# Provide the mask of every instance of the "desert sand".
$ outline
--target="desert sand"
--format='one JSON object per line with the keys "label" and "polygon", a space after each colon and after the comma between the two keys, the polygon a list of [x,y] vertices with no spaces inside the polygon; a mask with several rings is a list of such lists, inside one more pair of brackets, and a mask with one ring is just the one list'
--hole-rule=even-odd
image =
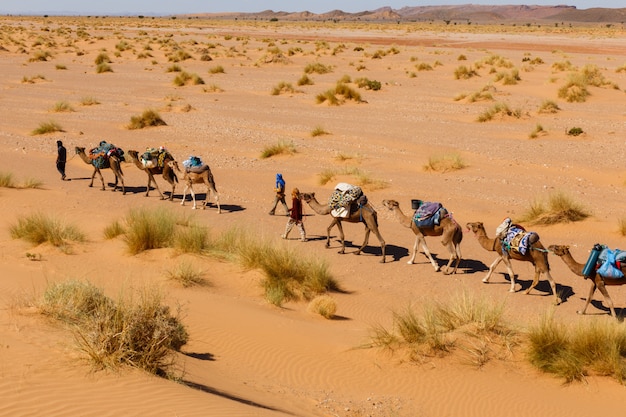
{"label": "desert sand", "polygon": [[[523,330],[550,312],[565,323],[612,319],[599,293],[585,316],[578,316],[590,286],[553,255],[548,257],[563,303],[555,307],[546,281],[526,296],[523,291],[532,281],[533,265],[514,262],[518,292],[511,293],[503,264],[487,286],[481,281],[495,256],[480,247],[470,232],[463,235],[461,264],[455,276],[436,272],[422,253],[414,265],[407,265],[415,237],[382,206],[382,199],[396,199],[407,214],[413,199],[441,202],[461,225],[481,220],[491,236],[503,218],[520,216],[534,202],[564,191],[593,214],[583,222],[531,227],[545,244],[569,244],[574,257],[582,263],[596,241],[612,248],[626,247],[626,239],[618,230],[618,222],[626,216],[626,175],[624,141],[626,134],[626,37],[623,29],[477,28],[462,30],[444,26],[281,24],[152,19],[3,17],[0,56],[0,173],[11,173],[18,183],[34,178],[44,183],[40,189],[0,188],[0,415],[9,416],[495,416],[621,416],[626,406],[625,387],[611,378],[592,375],[571,384],[532,368],[521,349],[476,368],[463,351],[414,363],[401,354],[367,347],[373,325],[391,326],[392,312],[433,300],[444,302],[464,290],[506,304],[506,318]],[[70,279],[87,280],[110,294],[147,285],[161,287],[171,305],[180,305],[191,340],[177,357],[186,385],[127,369],[94,372],[78,351],[68,330],[39,316],[31,305],[49,284]],[[105,240],[102,230],[134,207],[165,207],[184,212],[216,233],[240,226],[272,242],[324,260],[344,291],[332,294],[339,310],[331,321],[307,311],[307,302],[289,302],[279,309],[264,300],[260,272],[203,256],[179,255],[166,248],[129,256],[122,239]],[[111,192],[112,171],[103,170],[108,190],[88,186],[93,169],[73,154],[74,146],[93,148],[103,139],[126,150],[165,146],[180,161],[197,154],[211,166],[220,193],[221,215],[212,204],[204,211],[180,206],[183,184],[177,185],[173,202],[160,199],[156,191],[145,197],[147,176],[129,162],[122,165],[127,193]],[[363,255],[352,254],[363,238],[363,226],[346,223],[347,254],[339,254],[336,229],[329,250],[324,245],[329,218],[316,215],[305,205],[305,226],[310,241],[280,240],[287,217],[269,215],[275,173],[282,173],[288,185],[327,199],[337,182],[356,182],[352,175],[338,175],[322,186],[319,177],[329,170],[346,172],[357,167],[378,185],[362,188],[379,213],[380,231],[387,244],[387,263],[381,263],[379,243],[373,235]],[[10,236],[9,228],[20,216],[39,211],[54,215],[84,231],[89,239],[65,253],[47,244],[36,246]],[[593,64],[618,88],[591,87],[586,102],[572,104],[556,96],[569,74],[553,65],[567,61],[576,69]],[[317,103],[316,96],[333,87],[343,76],[381,81],[380,91],[358,89],[364,102],[349,101],[336,107]],[[461,65],[470,66],[493,55],[507,59],[520,71],[518,84],[505,85],[485,66],[471,79],[455,79],[454,72]],[[210,286],[183,288],[166,279],[166,272],[184,259],[203,269]],[[168,125],[129,131],[125,126],[145,109],[157,110]],[[467,167],[449,172],[425,171],[430,158],[458,154]],[[482,124],[475,119],[497,101],[519,110],[521,117],[500,117]],[[67,181],[61,181],[55,167],[56,144],[60,138],[68,149]],[[205,84],[175,86],[172,64],[201,77]],[[261,159],[262,149],[280,142],[292,142],[297,153]],[[313,85],[296,85],[307,65],[319,62],[333,69],[327,74],[309,74]],[[478,92],[487,85],[495,100],[470,102],[457,96]],[[448,257],[438,238],[426,238],[431,251],[442,265]],[[112,72],[96,73],[95,57],[103,51],[110,55]],[[608,289],[620,313],[626,306],[626,286]],[[53,119],[64,131],[33,136],[38,125]],[[556,101],[561,110],[551,115],[537,112],[544,100]],[[179,47],[192,57],[175,63],[169,57]],[[296,91],[270,94],[280,82],[290,83]],[[58,101],[68,102],[74,111],[53,112]],[[38,50],[51,52],[46,61],[30,61]],[[99,105],[80,105],[85,96],[97,99]],[[582,136],[566,135],[573,126],[583,129]],[[169,192],[169,186],[158,176],[160,190]],[[283,59],[268,59],[277,47]],[[529,137],[539,123],[545,132]],[[35,253],[41,260],[31,261],[25,253]],[[420,63],[429,64],[433,70],[418,70]],[[317,127],[329,134],[312,136]]]}

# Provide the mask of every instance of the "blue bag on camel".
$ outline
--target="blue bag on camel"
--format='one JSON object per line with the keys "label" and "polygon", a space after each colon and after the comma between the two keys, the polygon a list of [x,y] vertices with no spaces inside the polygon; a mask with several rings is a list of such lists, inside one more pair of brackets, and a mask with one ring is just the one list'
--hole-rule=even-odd
{"label": "blue bag on camel", "polygon": [[602,253],[603,262],[596,272],[601,276],[608,278],[613,278],[615,279],[624,277],[624,275],[620,268],[617,267],[617,255],[621,252],[619,249],[611,250],[607,248]]}

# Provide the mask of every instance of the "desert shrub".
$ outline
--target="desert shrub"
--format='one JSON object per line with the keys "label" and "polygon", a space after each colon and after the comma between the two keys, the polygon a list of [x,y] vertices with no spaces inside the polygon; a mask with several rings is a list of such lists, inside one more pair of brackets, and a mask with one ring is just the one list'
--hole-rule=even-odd
{"label": "desert shrub", "polygon": [[43,184],[44,183],[40,180],[35,178],[26,178],[23,182],[20,188],[24,188],[37,189],[42,188]]}
{"label": "desert shrub", "polygon": [[571,73],[566,82],[563,86],[559,88],[558,93],[558,97],[564,99],[569,102],[585,102],[590,93],[588,90],[586,82],[584,76],[578,73]]}
{"label": "desert shrub", "polygon": [[125,233],[125,229],[121,222],[117,220],[116,220],[112,222],[112,223],[105,227],[103,234],[106,239],[113,239]]}
{"label": "desert shrub", "polygon": [[48,51],[38,50],[33,54],[33,56],[29,58],[29,62],[46,61],[53,55]]}
{"label": "desert shrub", "polygon": [[543,113],[550,114],[557,113],[560,109],[560,108],[557,103],[551,100],[545,100],[540,106],[538,112],[539,113]]}
{"label": "desert shrub", "polygon": [[512,62],[506,58],[499,55],[490,55],[482,60],[481,62],[486,65],[490,65],[494,67],[511,68],[514,66]]}
{"label": "desert shrub", "polygon": [[583,129],[579,127],[573,127],[568,130],[567,130],[566,134],[569,136],[578,136],[584,133]]}
{"label": "desert shrub", "polygon": [[56,102],[52,109],[53,112],[71,112],[75,111],[71,105],[65,101],[58,101],[60,102]]}
{"label": "desert shrub", "polygon": [[16,184],[12,173],[10,173],[0,172],[0,187],[7,188],[16,188]]}
{"label": "desert shrub", "polygon": [[588,64],[583,67],[580,72],[586,84],[591,86],[600,87],[607,87],[611,88],[618,89],[618,86],[614,83],[607,80],[601,72],[599,68],[595,65]]}
{"label": "desert shrub", "polygon": [[132,46],[125,40],[120,40],[115,46],[116,50],[117,50],[121,52],[131,49],[132,49]]}
{"label": "desert shrub", "polygon": [[205,92],[214,93],[217,93],[225,91],[218,85],[213,83],[203,88],[204,93]]}
{"label": "desert shrub", "polygon": [[423,62],[415,66],[415,68],[419,71],[432,71],[433,69],[432,65]]}
{"label": "desert shrub", "polygon": [[582,321],[572,325],[565,325],[556,321],[552,316],[548,315],[543,318],[540,323],[530,328],[528,332],[529,347],[528,352],[529,361],[536,367],[544,372],[551,373],[563,378],[567,381],[583,380],[589,374],[611,376],[623,384],[626,380],[626,331],[622,325],[615,321]]}
{"label": "desert shrub", "polygon": [[96,73],[100,73],[113,72],[113,70],[111,66],[105,63],[101,63],[96,66]]}
{"label": "desert shrub", "polygon": [[179,318],[180,312],[174,316],[163,302],[162,294],[155,290],[146,290],[138,297],[128,296],[113,300],[91,284],[73,280],[48,286],[38,307],[41,313],[56,319],[68,325],[75,337],[79,349],[89,358],[95,369],[113,369],[123,366],[129,366],[162,376],[172,376],[169,372],[173,367],[175,358],[174,353],[187,343],[189,337],[187,331]]}
{"label": "desert shrub", "polygon": [[303,74],[301,78],[299,80],[298,78],[297,84],[298,86],[309,85],[313,85],[314,83],[312,79],[306,74]]}
{"label": "desert shrub", "polygon": [[173,243],[176,225],[180,222],[179,217],[172,212],[161,208],[152,210],[144,209],[131,209],[125,218],[126,225],[125,230],[124,239],[131,254],[137,254],[143,251],[154,249],[170,247]]}
{"label": "desert shrub", "polygon": [[168,279],[181,285],[186,288],[194,286],[203,286],[207,285],[207,281],[205,280],[203,271],[196,268],[190,263],[183,261],[178,264],[173,270],[169,270],[165,273]]}
{"label": "desert shrub", "polygon": [[182,69],[179,65],[175,64],[173,64],[167,68],[166,71],[167,72],[181,72],[182,70]]}
{"label": "desert shrub", "polygon": [[460,54],[457,58],[458,61],[463,61],[467,60],[467,58],[464,54]]}
{"label": "desert shrub", "polygon": [[455,79],[468,79],[478,75],[478,73],[474,69],[467,67],[463,65],[458,67],[454,70],[454,75]]}
{"label": "desert shrub", "polygon": [[[350,87],[346,84],[342,83],[337,83],[334,89],[327,90],[325,93],[317,94],[316,99],[317,103],[320,104],[326,102],[331,105],[338,105],[343,103],[347,100],[353,100],[357,102],[362,102],[361,96],[358,92]],[[343,96],[340,98],[337,96]]]}
{"label": "desert shrub", "polygon": [[495,77],[495,82],[501,81],[505,85],[515,85],[522,79],[519,75],[519,71],[517,69],[513,69],[509,72],[505,71],[498,72]]}
{"label": "desert shrub", "polygon": [[67,225],[53,216],[40,212],[27,215],[22,215],[17,219],[17,223],[10,226],[9,230],[12,238],[26,240],[34,245],[38,245],[46,242],[56,247],[65,248],[71,242],[81,242],[85,241],[85,235],[75,225]]}
{"label": "desert shrub", "polygon": [[553,224],[574,222],[583,220],[592,214],[580,204],[564,193],[559,191],[551,194],[545,203],[541,201],[537,200],[531,203],[530,207],[524,212],[518,220],[520,222],[527,222],[531,224],[548,225]]}
{"label": "desert shrub", "polygon": [[[387,329],[380,325],[372,327],[371,346],[381,348],[405,351],[412,361],[422,361],[424,357],[449,353],[458,348],[468,353],[470,362],[480,367],[494,356],[498,357],[509,350],[516,341],[515,331],[504,320],[504,304],[494,302],[485,298],[478,298],[466,291],[453,297],[448,304],[437,302],[423,303],[421,313],[409,306],[402,311],[394,311],[392,329]],[[475,346],[484,346],[479,352]]]}
{"label": "desert shrub", "polygon": [[626,236],[626,217],[621,217],[623,218],[618,219],[618,233],[622,236]]}
{"label": "desert shrub", "polygon": [[287,82],[281,81],[278,85],[274,86],[271,92],[271,95],[279,95],[282,93],[293,93],[296,91],[292,85],[292,84]]}
{"label": "desert shrub", "polygon": [[356,167],[346,167],[337,170],[333,169],[327,169],[322,171],[319,175],[319,181],[320,185],[325,185],[337,176],[352,176],[353,178],[352,182],[356,185],[369,190],[377,190],[387,188],[388,184],[386,181],[373,178],[370,174]]}
{"label": "desert shrub", "polygon": [[331,134],[330,133],[324,130],[323,127],[319,126],[316,126],[311,132],[311,136],[314,137]]}
{"label": "desert shrub", "polygon": [[318,314],[327,319],[332,319],[335,315],[337,309],[337,305],[335,300],[330,296],[325,294],[316,297],[311,300],[307,308],[309,312],[313,313]]}
{"label": "desert shrub", "polygon": [[369,78],[359,78],[354,80],[355,84],[360,88],[364,88],[367,90],[372,90],[376,91],[380,90],[382,86],[380,81],[372,80],[367,79]]}
{"label": "desert shrub", "polygon": [[459,170],[464,168],[467,166],[460,155],[456,153],[451,154],[432,156],[430,157],[427,164],[423,167],[425,171],[440,172],[444,173],[447,172]]}
{"label": "desert shrub", "polygon": [[296,153],[296,149],[294,143],[290,141],[278,141],[280,142],[270,145],[266,146],[263,150],[261,154],[261,158],[264,159],[274,156],[284,154],[290,155]]}
{"label": "desert shrub", "polygon": [[131,130],[140,129],[153,126],[166,126],[167,124],[155,110],[148,109],[143,112],[140,116],[132,116],[129,125],[126,127]]}
{"label": "desert shrub", "polygon": [[540,134],[545,134],[546,132],[542,126],[543,125],[537,124],[533,130],[529,135],[529,138],[533,139],[537,138]]}
{"label": "desert shrub", "polygon": [[626,72],[626,64],[625,64],[621,66],[617,68],[616,68],[615,72],[619,73],[624,72]]}
{"label": "desert shrub", "polygon": [[49,122],[44,122],[40,123],[38,127],[31,132],[32,135],[39,135],[58,132],[62,132],[64,131],[61,126],[57,123],[53,121],[47,121]]}
{"label": "desert shrub", "polygon": [[564,60],[566,61],[556,62],[552,64],[552,69],[556,71],[572,71],[576,69],[569,60]]}
{"label": "desert shrub", "polygon": [[173,239],[173,247],[183,253],[190,253],[201,254],[205,252],[209,249],[209,233],[207,228],[195,224],[191,224],[185,227],[179,227],[176,231],[176,233]]}
{"label": "desert shrub", "polygon": [[508,116],[511,117],[519,118],[523,115],[521,109],[512,110],[506,103],[499,102],[495,104],[490,108],[484,111],[477,119],[478,122],[484,122],[492,120],[496,115],[500,115],[502,117]]}
{"label": "desert shrub", "polygon": [[181,87],[187,85],[187,84],[198,85],[204,84],[204,80],[201,77],[194,73],[192,74],[182,71],[175,77],[173,81],[174,85]]}
{"label": "desert shrub", "polygon": [[24,76],[22,79],[22,83],[28,83],[32,84],[36,82],[38,80],[44,80],[46,79],[45,76],[41,75],[34,75],[36,76],[28,77]]}
{"label": "desert shrub", "polygon": [[180,49],[179,49],[174,52],[170,54],[168,54],[168,61],[173,62],[178,62],[186,60],[192,58],[191,54],[190,54],[184,50]]}
{"label": "desert shrub", "polygon": [[55,69],[60,70],[67,70],[67,66],[63,64],[56,64],[55,67]]}
{"label": "desert shrub", "polygon": [[223,66],[219,65],[212,67],[209,69],[209,73],[212,74],[218,74],[225,73]]}
{"label": "desert shrub", "polygon": [[305,74],[310,74],[315,73],[320,74],[324,74],[332,72],[332,66],[323,64],[318,62],[314,63],[312,63],[305,66],[304,71]]}
{"label": "desert shrub", "polygon": [[95,58],[94,62],[97,66],[101,64],[111,63],[112,62],[108,55],[105,53],[101,53]]}
{"label": "desert shrub", "polygon": [[80,99],[80,104],[84,106],[85,106],[97,105],[101,103],[95,97],[91,96],[85,96]]}

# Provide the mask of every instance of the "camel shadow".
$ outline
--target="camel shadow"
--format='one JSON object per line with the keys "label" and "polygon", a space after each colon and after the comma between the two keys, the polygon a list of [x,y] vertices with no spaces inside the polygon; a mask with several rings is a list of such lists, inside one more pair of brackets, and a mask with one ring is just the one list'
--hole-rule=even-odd
{"label": "camel shadow", "polygon": [[[567,300],[575,294],[572,287],[570,286],[559,284],[557,281],[556,286],[556,290],[563,304],[568,301]],[[540,296],[552,296],[552,291],[548,280],[541,280],[533,289],[546,294]],[[532,284],[533,280],[520,280],[516,275],[516,281],[521,287],[520,292],[522,292],[529,288]],[[508,274],[502,273],[504,279],[510,284],[510,279],[508,276]],[[532,295],[532,292],[529,294]]]}
{"label": "camel shadow", "polygon": [[[586,315],[611,315],[610,310],[608,306],[605,306],[601,300],[593,300],[589,303],[597,309],[602,311],[604,313],[592,313],[586,312],[585,316]],[[616,317],[619,322],[624,322],[625,317],[626,313],[626,309],[622,308],[615,308]],[[585,302],[587,298],[581,298],[582,301]]]}

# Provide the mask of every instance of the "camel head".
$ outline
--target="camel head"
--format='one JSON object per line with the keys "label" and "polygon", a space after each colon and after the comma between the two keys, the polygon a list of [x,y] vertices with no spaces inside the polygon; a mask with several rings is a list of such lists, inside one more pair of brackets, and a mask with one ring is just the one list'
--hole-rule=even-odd
{"label": "camel head", "polygon": [[558,256],[563,256],[569,254],[569,246],[565,245],[551,245],[546,249],[551,252]]}
{"label": "camel head", "polygon": [[127,152],[131,157],[132,158],[137,159],[138,157],[138,152],[135,150],[128,150]]}
{"label": "camel head", "polygon": [[467,230],[472,232],[475,234],[480,233],[484,235],[486,234],[486,232],[484,226],[482,222],[470,222],[466,224]]}
{"label": "camel head", "polygon": [[399,208],[399,203],[395,200],[383,200],[382,203],[384,206],[390,210],[392,210],[396,208]]}
{"label": "camel head", "polygon": [[304,201],[308,203],[313,200],[315,199],[315,192],[310,192],[312,193],[302,193],[302,197]]}
{"label": "camel head", "polygon": [[77,147],[79,146],[75,147],[75,153],[78,154],[83,153],[85,152],[85,148],[83,147]]}

